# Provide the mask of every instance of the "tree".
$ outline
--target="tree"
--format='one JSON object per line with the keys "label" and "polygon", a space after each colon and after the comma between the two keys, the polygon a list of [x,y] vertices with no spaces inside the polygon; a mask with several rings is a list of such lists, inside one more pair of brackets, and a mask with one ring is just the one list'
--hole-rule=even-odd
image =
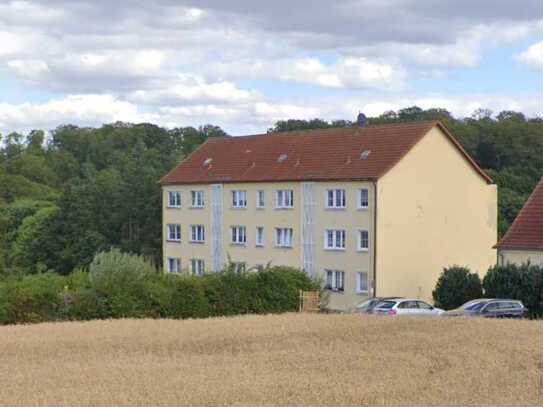
{"label": "tree", "polygon": [[437,282],[436,287],[432,294],[437,307],[443,308],[447,310],[456,308],[473,299],[482,298],[482,288],[479,276],[475,273],[471,273],[469,269],[465,267],[454,266],[444,269]]}

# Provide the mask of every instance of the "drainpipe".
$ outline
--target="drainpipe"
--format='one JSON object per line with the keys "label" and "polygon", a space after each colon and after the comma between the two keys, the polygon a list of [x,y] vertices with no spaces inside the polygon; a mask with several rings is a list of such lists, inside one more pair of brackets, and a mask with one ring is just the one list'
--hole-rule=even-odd
{"label": "drainpipe", "polygon": [[374,203],[373,208],[374,215],[373,232],[373,240],[374,238],[373,245],[373,297],[377,297],[377,288],[376,284],[377,270],[377,213],[378,208],[377,203],[377,181],[372,181],[373,187]]}

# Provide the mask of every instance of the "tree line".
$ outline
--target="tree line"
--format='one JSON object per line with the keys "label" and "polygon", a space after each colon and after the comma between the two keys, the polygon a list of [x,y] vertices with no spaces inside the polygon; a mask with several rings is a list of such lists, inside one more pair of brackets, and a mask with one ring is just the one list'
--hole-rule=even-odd
{"label": "tree line", "polygon": [[[41,273],[47,271],[67,274],[90,263],[97,252],[114,248],[144,256],[159,264],[161,260],[161,195],[158,180],[208,138],[227,135],[220,127],[212,125],[167,129],[151,124],[114,123],[97,128],[61,126],[47,134],[39,129],[24,136],[18,133],[10,133],[0,139],[0,275]],[[503,235],[543,173],[543,118],[525,118],[521,112],[505,111],[494,116],[489,110],[478,110],[468,118],[456,118],[444,109],[423,109],[412,107],[368,119],[368,125],[439,119],[444,122],[474,159],[498,183],[499,207],[499,234]],[[269,134],[291,130],[353,126],[354,122],[347,120],[329,121],[315,119],[279,121],[269,130]]]}

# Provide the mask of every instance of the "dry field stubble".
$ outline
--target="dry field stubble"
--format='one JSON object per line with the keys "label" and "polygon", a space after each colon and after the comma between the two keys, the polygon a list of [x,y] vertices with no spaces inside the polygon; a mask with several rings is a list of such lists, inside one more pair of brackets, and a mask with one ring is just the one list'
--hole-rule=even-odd
{"label": "dry field stubble", "polygon": [[307,315],[292,314],[279,316],[251,316],[202,320],[129,320],[63,323],[4,327],[0,328],[0,406],[342,406],[534,406],[543,404],[543,323],[527,321],[483,320],[417,319],[331,315]]}

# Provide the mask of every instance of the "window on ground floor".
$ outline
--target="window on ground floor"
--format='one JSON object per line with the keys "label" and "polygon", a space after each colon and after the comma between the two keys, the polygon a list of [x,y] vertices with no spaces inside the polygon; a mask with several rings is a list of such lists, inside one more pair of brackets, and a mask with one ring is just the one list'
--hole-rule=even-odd
{"label": "window on ground floor", "polygon": [[357,274],[356,291],[359,293],[368,293],[368,273],[366,272],[358,272]]}
{"label": "window on ground floor", "polygon": [[200,259],[191,259],[190,262],[190,270],[191,274],[197,276],[201,276],[204,274],[205,270],[205,265],[204,260]]}
{"label": "window on ground floor", "polygon": [[345,273],[343,271],[333,270],[325,270],[325,288],[332,291],[343,292],[344,290],[344,277]]}
{"label": "window on ground floor", "polygon": [[179,258],[168,257],[167,260],[167,271],[171,273],[179,273],[181,270],[181,262]]}

